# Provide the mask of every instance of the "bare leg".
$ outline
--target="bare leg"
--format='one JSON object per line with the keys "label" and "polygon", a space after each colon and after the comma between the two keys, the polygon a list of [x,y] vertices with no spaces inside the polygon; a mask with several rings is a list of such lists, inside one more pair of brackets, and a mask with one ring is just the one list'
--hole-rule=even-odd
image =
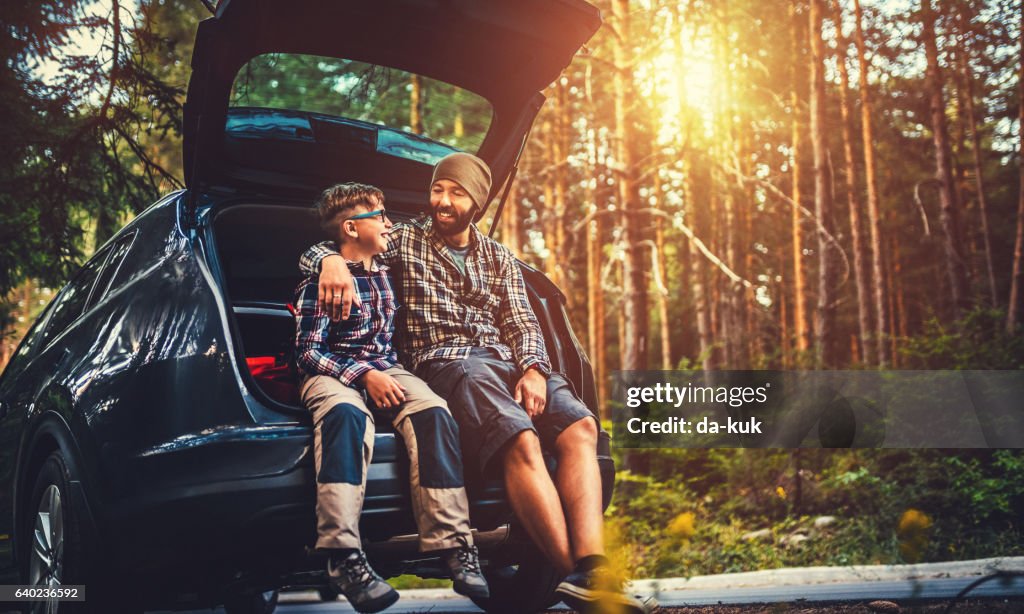
{"label": "bare leg", "polygon": [[504,463],[505,486],[514,512],[533,540],[561,574],[565,575],[572,571],[573,561],[570,555],[566,521],[558,494],[545,466],[538,437],[533,431],[526,430],[520,433],[509,443],[503,459]]}
{"label": "bare leg", "polygon": [[595,421],[591,419],[580,419],[559,435],[555,443],[558,465],[556,476],[556,486],[563,505],[568,526],[573,561],[577,561],[585,556],[596,554],[604,554],[602,498],[602,487],[599,468],[596,456],[597,437],[598,433]]}

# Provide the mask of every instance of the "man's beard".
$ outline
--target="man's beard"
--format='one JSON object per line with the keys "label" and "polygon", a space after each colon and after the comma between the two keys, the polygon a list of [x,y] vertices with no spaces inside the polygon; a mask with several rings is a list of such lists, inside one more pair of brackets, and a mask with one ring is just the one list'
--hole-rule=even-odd
{"label": "man's beard", "polygon": [[440,222],[438,218],[438,208],[432,209],[431,216],[435,228],[444,236],[458,235],[466,230],[472,222],[476,209],[474,206],[464,214],[460,214],[454,207],[446,208],[446,212],[451,212],[455,217],[448,221]]}

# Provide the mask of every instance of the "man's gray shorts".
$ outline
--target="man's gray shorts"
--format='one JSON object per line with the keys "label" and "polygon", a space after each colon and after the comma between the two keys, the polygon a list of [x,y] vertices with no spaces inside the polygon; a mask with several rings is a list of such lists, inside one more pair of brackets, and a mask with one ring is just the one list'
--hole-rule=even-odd
{"label": "man's gray shorts", "polygon": [[431,360],[418,367],[417,374],[440,396],[446,399],[451,412],[459,426],[464,463],[466,467],[475,461],[483,474],[490,462],[506,443],[523,430],[531,430],[537,433],[544,449],[551,450],[557,437],[568,427],[581,419],[589,417],[596,419],[584,403],[577,398],[564,376],[554,373],[548,378],[545,411],[533,421],[523,407],[513,399],[515,387],[521,376],[517,365],[503,360],[492,350],[485,348],[474,348],[468,358],[460,360]]}

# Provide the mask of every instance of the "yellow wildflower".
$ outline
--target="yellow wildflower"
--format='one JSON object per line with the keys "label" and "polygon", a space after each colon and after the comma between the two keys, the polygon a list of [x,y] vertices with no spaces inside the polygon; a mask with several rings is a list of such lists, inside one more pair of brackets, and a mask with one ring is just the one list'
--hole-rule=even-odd
{"label": "yellow wildflower", "polygon": [[905,560],[912,563],[920,561],[928,544],[928,531],[934,522],[926,513],[910,507],[902,514],[897,527],[897,535],[899,539],[899,550]]}
{"label": "yellow wildflower", "polygon": [[668,527],[668,532],[680,539],[690,539],[695,533],[695,514],[692,512],[685,512],[676,516],[670,523]]}

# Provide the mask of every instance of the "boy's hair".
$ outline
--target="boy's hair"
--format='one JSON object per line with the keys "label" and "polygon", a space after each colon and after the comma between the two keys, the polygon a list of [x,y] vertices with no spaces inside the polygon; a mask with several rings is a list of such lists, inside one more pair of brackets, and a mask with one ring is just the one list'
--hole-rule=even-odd
{"label": "boy's hair", "polygon": [[321,228],[326,232],[331,239],[340,242],[344,240],[344,236],[340,229],[343,221],[347,218],[355,214],[356,209],[361,206],[369,209],[374,206],[374,196],[382,205],[384,201],[383,192],[378,188],[369,185],[352,182],[335,185],[323,191],[316,201],[314,205],[319,215]]}

